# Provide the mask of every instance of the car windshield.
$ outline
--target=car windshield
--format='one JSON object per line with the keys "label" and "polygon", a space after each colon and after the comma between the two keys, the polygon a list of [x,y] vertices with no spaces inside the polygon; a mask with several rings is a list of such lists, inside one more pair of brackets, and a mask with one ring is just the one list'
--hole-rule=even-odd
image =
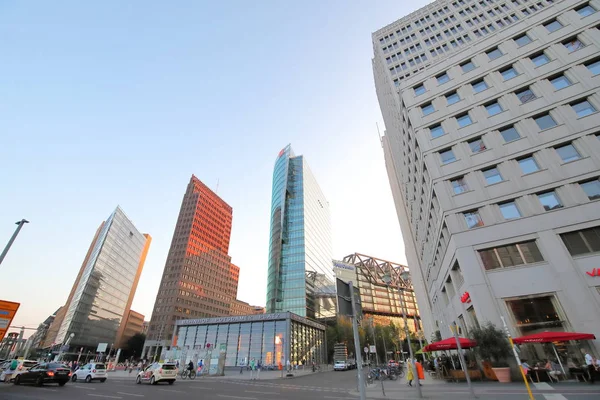
{"label": "car windshield", "polygon": [[95,367],[97,369],[106,369],[105,365],[103,364],[96,364]]}
{"label": "car windshield", "polygon": [[61,363],[50,363],[49,365],[48,363],[48,368],[51,369],[64,368],[68,368],[68,367]]}
{"label": "car windshield", "polygon": [[161,367],[165,370],[172,370],[176,369],[176,365],[174,364],[165,364]]}

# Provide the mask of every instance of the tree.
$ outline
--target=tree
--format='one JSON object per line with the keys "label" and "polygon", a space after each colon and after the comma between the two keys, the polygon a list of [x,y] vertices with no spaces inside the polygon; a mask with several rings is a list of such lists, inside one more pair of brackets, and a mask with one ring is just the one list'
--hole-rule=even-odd
{"label": "tree", "polygon": [[477,342],[477,346],[474,349],[476,353],[482,360],[491,362],[494,367],[508,367],[506,360],[510,355],[511,351],[510,345],[503,331],[499,329],[489,321],[487,324],[482,327],[473,327],[470,331],[470,337]]}
{"label": "tree", "polygon": [[146,335],[142,333],[137,333],[127,340],[126,344],[127,356],[130,357],[137,357],[141,356],[146,338]]}

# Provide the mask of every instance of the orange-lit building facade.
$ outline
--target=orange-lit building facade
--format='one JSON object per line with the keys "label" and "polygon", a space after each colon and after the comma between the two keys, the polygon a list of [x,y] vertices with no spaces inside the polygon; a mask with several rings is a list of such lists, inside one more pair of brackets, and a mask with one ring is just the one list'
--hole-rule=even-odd
{"label": "orange-lit building facade", "polygon": [[144,355],[149,359],[172,345],[175,322],[182,319],[216,317],[230,315],[231,305],[236,299],[240,268],[231,263],[231,258],[228,254],[232,224],[233,211],[231,207],[196,177],[192,175],[182,202],[180,211],[149,326],[148,337],[144,349]]}

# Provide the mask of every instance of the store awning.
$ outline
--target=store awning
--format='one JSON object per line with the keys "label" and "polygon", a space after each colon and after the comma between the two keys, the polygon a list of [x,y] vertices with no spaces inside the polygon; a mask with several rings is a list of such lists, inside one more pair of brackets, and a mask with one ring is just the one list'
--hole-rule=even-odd
{"label": "store awning", "polygon": [[[423,348],[423,352],[427,352],[436,351],[457,349],[456,338],[452,337],[428,345]],[[474,347],[478,344],[476,342],[470,339],[464,338],[459,338],[459,343],[460,341],[461,348],[465,349]]]}
{"label": "store awning", "polygon": [[595,335],[587,333],[567,332],[543,332],[541,333],[533,334],[516,338],[513,339],[514,343],[520,344],[531,343],[538,343],[561,342],[575,340],[592,340],[596,339]]}

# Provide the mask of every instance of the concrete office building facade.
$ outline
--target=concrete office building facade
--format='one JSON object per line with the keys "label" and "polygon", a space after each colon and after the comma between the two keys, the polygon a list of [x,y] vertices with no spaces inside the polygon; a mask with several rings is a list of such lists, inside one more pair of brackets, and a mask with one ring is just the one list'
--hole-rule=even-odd
{"label": "concrete office building facade", "polygon": [[[600,277],[596,269],[600,264],[600,155],[600,50],[600,1],[459,0],[435,2],[373,33],[375,85],[386,129],[382,142],[386,165],[426,334],[440,329],[443,337],[451,336],[447,325],[455,321],[463,333],[486,320],[501,326],[501,316],[505,316],[512,334],[518,336],[548,330],[600,332]],[[593,341],[590,345],[600,352],[600,343]]]}

